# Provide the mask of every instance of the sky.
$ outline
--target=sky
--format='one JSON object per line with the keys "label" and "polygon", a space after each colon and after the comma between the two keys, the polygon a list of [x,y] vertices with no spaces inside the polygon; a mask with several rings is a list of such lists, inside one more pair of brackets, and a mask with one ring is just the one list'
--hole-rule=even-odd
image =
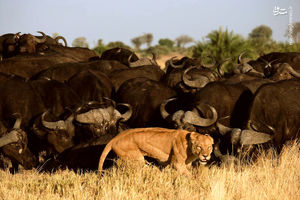
{"label": "sky", "polygon": [[[221,27],[228,30],[246,37],[256,27],[260,25],[266,25],[273,29],[273,39],[277,41],[289,41],[285,34],[289,24],[300,22],[300,0],[206,0],[92,0],[0,0],[0,35],[7,33],[14,33],[18,32],[39,35],[36,31],[42,31],[50,36],[56,32],[66,38],[69,45],[76,37],[86,37],[90,47],[96,46],[98,39],[102,39],[105,45],[112,41],[120,41],[132,46],[131,39],[146,33],[152,33],[154,37],[152,45],[157,44],[158,40],[162,38],[168,38],[173,40],[182,35],[187,35],[191,37],[196,41],[202,41],[208,33]],[[281,13],[275,11],[277,6],[280,9]]]}

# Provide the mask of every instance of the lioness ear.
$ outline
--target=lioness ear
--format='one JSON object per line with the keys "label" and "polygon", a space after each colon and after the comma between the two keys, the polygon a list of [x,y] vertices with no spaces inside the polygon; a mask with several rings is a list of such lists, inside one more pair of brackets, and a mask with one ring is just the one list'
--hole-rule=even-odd
{"label": "lioness ear", "polygon": [[206,137],[207,135],[212,142],[212,144],[214,144],[214,140],[209,134],[205,134]]}
{"label": "lioness ear", "polygon": [[191,136],[189,136],[191,141],[193,142],[193,141],[197,140],[197,138],[198,134],[194,132],[190,132],[189,135]]}

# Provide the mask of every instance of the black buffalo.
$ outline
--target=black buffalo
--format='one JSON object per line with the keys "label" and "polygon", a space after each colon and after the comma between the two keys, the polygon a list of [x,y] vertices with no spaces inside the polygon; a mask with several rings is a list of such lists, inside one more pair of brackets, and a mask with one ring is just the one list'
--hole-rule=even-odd
{"label": "black buffalo", "polygon": [[177,95],[176,92],[172,89],[165,85],[161,82],[153,80],[144,77],[141,77],[128,80],[122,84],[117,93],[116,98],[117,102],[123,103],[127,103],[131,105],[133,111],[132,116],[129,120],[127,124],[131,127],[161,126],[162,119],[160,113],[160,106],[163,101]]}

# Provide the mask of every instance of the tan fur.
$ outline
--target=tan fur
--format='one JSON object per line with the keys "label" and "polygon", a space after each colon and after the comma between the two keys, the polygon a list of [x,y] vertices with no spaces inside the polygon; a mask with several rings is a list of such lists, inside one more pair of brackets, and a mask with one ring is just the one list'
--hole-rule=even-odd
{"label": "tan fur", "polygon": [[191,132],[184,130],[177,130],[161,128],[138,128],[126,130],[115,137],[108,143],[103,151],[99,161],[99,172],[101,173],[104,161],[109,152],[112,150],[123,160],[132,160],[144,162],[144,155],[155,159],[164,165],[170,164],[180,172],[183,173],[189,173],[186,166],[198,158],[204,164],[210,159],[211,151],[212,153],[213,138],[208,135],[203,135],[195,132]]}

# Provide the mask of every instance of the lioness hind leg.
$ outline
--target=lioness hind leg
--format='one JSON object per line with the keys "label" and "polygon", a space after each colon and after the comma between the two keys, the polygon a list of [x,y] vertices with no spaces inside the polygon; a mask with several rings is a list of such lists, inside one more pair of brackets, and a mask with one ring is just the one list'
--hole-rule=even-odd
{"label": "lioness hind leg", "polygon": [[121,160],[122,159],[125,163],[127,167],[131,166],[132,168],[136,168],[136,167],[145,165],[145,161],[144,157],[142,153],[138,151],[129,151],[125,153],[124,152],[120,154],[118,154]]}

